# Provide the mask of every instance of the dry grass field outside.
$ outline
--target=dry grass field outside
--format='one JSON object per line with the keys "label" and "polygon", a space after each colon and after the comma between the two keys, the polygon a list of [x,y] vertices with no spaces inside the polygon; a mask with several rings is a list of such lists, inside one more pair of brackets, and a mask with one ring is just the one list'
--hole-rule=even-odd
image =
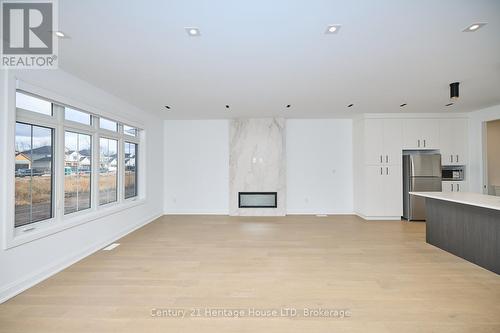
{"label": "dry grass field outside", "polygon": [[[29,205],[31,202],[36,203],[45,202],[50,199],[52,176],[35,176],[33,177],[15,177],[15,198],[16,206],[25,205]],[[30,187],[31,189],[31,197],[30,194]]]}
{"label": "dry grass field outside", "polygon": [[[37,211],[40,218],[46,218],[50,217],[51,196],[52,176],[48,175],[43,176],[25,177],[15,177],[15,194],[16,216],[20,216],[20,220],[25,221],[37,218],[30,216],[30,208],[32,213]],[[91,174],[72,174],[70,175],[65,175],[64,187],[65,205],[65,212],[72,212],[77,211],[77,200],[79,201],[78,206],[87,208],[90,207]],[[103,193],[110,192],[115,192],[117,185],[117,178],[116,173],[103,173],[99,175],[99,191]],[[124,180],[126,197],[132,197],[137,193],[136,188],[136,176],[134,171],[126,171]]]}

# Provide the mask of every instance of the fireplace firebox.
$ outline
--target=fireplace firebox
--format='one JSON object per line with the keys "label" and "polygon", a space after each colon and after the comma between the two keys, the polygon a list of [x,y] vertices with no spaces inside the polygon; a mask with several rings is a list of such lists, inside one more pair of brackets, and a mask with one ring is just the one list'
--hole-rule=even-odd
{"label": "fireplace firebox", "polygon": [[277,208],[277,192],[238,192],[238,208]]}

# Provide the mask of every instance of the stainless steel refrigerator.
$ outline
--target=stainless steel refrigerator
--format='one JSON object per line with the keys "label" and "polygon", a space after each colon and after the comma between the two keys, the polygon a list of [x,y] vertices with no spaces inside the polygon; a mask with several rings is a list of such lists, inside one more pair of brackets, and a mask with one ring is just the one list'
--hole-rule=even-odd
{"label": "stainless steel refrigerator", "polygon": [[403,217],[408,220],[426,220],[425,205],[425,198],[410,195],[409,192],[442,192],[441,173],[441,154],[433,152],[413,152],[403,154]]}

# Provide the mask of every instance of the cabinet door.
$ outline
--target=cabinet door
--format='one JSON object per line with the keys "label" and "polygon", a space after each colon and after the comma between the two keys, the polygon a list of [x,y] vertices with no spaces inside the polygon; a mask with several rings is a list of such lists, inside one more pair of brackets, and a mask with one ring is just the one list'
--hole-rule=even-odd
{"label": "cabinet door", "polygon": [[383,183],[385,207],[385,211],[384,216],[402,216],[403,211],[403,207],[402,172],[402,165],[391,165],[389,166],[385,166],[383,170],[384,174],[383,179]]}
{"label": "cabinet door", "polygon": [[366,164],[373,165],[379,164],[383,163],[384,156],[383,155],[383,119],[366,119],[364,123],[365,128],[364,129],[365,162]]}
{"label": "cabinet door", "polygon": [[404,147],[410,149],[434,149],[438,148],[439,144],[439,130],[438,121],[435,119],[405,119],[403,123],[403,129]]}
{"label": "cabinet door", "polygon": [[467,192],[468,190],[468,185],[466,181],[451,182],[447,181],[446,182],[442,182],[442,191],[445,192]]}
{"label": "cabinet door", "polygon": [[401,165],[402,163],[403,132],[403,121],[400,119],[385,119],[383,125],[383,144],[384,150],[383,161],[385,164],[396,165]]}
{"label": "cabinet door", "polygon": [[458,181],[460,182],[455,182],[455,186],[454,188],[456,192],[468,192],[468,187],[467,182],[463,181]]}
{"label": "cabinet door", "polygon": [[455,161],[455,156],[453,149],[453,123],[448,119],[440,119],[439,122],[440,150],[442,158],[442,165],[453,165]]}
{"label": "cabinet door", "polygon": [[382,182],[384,171],[385,171],[383,166],[365,166],[365,183],[360,185],[360,190],[364,192],[364,202],[365,200],[364,210],[363,214],[367,216],[384,216],[384,204],[383,181]]}
{"label": "cabinet door", "polygon": [[439,149],[439,123],[437,119],[423,119],[419,126],[422,126],[423,134],[423,139],[424,149]]}
{"label": "cabinet door", "polygon": [[462,165],[467,163],[467,119],[441,119],[439,122],[439,132],[440,148],[442,156],[442,161],[443,165]]}
{"label": "cabinet door", "polygon": [[452,188],[454,191],[455,187],[453,182],[446,181],[443,181],[442,184],[442,192],[452,192]]}

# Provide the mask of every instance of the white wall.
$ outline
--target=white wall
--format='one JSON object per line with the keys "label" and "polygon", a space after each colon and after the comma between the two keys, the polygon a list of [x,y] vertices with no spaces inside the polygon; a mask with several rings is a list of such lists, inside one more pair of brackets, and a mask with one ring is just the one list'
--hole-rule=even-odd
{"label": "white wall", "polygon": [[352,151],[352,119],[317,119],[311,120],[297,119],[287,121],[286,139],[287,161],[287,214],[340,214],[353,212],[353,174]]}
{"label": "white wall", "polygon": [[483,136],[484,134],[483,130],[484,122],[494,120],[500,119],[500,105],[496,105],[488,108],[469,113],[469,153],[470,151],[469,160],[469,171],[467,172],[469,181],[469,190],[472,192],[476,192],[483,193],[484,177],[483,149],[487,149],[483,144]]}
{"label": "white wall", "polygon": [[[8,170],[6,161],[12,161],[13,156],[7,156],[8,146],[13,143],[13,137],[8,139],[14,132],[13,110],[9,111],[8,105],[12,105],[13,93],[9,91],[15,87],[15,77],[34,85],[79,103],[104,112],[109,116],[113,116],[118,119],[141,119],[146,133],[145,162],[146,183],[138,186],[144,186],[146,199],[144,203],[113,214],[6,250],[0,248],[0,302],[31,286],[76,261],[93,252],[131,230],[148,222],[162,214],[163,178],[162,154],[163,150],[163,123],[157,118],[124,102],[85,82],[60,70],[31,70],[15,72],[0,70],[1,80],[0,99],[1,103],[0,122],[0,162],[1,185],[13,175],[13,170]],[[7,194],[3,185],[0,200],[0,209],[2,228],[0,228],[0,239],[4,240],[4,226],[6,222],[7,211],[12,212],[13,208],[6,205]]]}
{"label": "white wall", "polygon": [[229,120],[167,120],[164,127],[165,151],[164,149],[165,163],[164,173],[165,179],[164,210],[165,214],[228,214],[229,199],[228,195],[229,187]]}
{"label": "white wall", "polygon": [[486,147],[487,155],[487,163],[488,185],[493,186],[500,186],[500,120],[496,120],[487,123],[486,128],[487,126],[487,149]]}

